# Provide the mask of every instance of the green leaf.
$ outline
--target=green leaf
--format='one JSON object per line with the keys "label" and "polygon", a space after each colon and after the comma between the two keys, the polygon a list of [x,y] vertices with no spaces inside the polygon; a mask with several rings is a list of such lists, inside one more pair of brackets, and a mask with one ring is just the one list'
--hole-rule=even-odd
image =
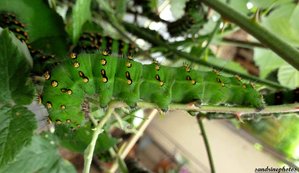
{"label": "green leaf", "polygon": [[40,136],[34,136],[30,145],[23,149],[12,162],[8,163],[4,167],[0,168],[0,172],[11,173],[31,173],[35,172],[42,173],[75,173],[76,171],[74,167],[68,162],[61,158],[58,151],[56,146],[53,141],[50,141]]}
{"label": "green leaf", "polygon": [[255,48],[254,51],[254,60],[256,64],[257,65],[258,65],[260,72],[260,77],[262,78],[266,78],[268,75],[270,73],[281,66],[281,65],[286,64],[286,62],[273,52],[270,50],[258,48]]}
{"label": "green leaf", "polygon": [[284,64],[286,65],[281,66],[278,71],[278,81],[285,86],[289,87],[293,89],[299,86],[299,71],[288,64]]}
{"label": "green leaf", "polygon": [[17,17],[21,19],[21,20],[26,26],[26,31],[28,31],[30,42],[33,42],[41,38],[53,38],[51,37],[63,38],[66,47],[66,41],[65,39],[66,33],[64,29],[64,24],[62,18],[52,9],[48,7],[47,1],[37,0],[0,0],[0,11],[4,11],[11,12],[15,13]]}
{"label": "green leaf", "polygon": [[294,1],[292,0],[250,0],[251,4],[252,2],[254,6],[260,8],[265,8],[265,9],[279,5],[284,4],[288,2]]}
{"label": "green leaf", "polygon": [[32,101],[34,94],[34,90],[33,85],[29,78],[30,71],[32,67],[32,60],[28,50],[25,44],[21,43],[15,36],[6,29],[0,33],[0,70],[1,68],[0,75],[1,80],[0,85],[0,102],[10,104],[28,104]]}
{"label": "green leaf", "polygon": [[[76,130],[71,130],[68,126],[64,125],[58,125],[60,126],[56,126],[55,133],[56,136],[58,136],[60,144],[65,147],[73,151],[79,152],[83,153],[86,148],[89,144],[91,140],[93,132],[91,128],[92,127],[83,127],[79,128]],[[113,138],[109,136],[105,133],[103,133],[99,135],[97,143],[95,150],[96,153],[101,153],[107,150],[116,144],[116,139]]]}
{"label": "green leaf", "polygon": [[282,39],[295,46],[299,46],[299,36],[298,38],[299,32],[299,26],[298,22],[299,16],[299,7],[297,4],[293,3],[286,3],[284,4],[279,6],[271,13],[267,16],[262,18],[262,20],[261,24],[267,28],[270,31]]}
{"label": "green leaf", "polygon": [[116,10],[115,8],[117,18],[121,20],[123,17],[126,11],[127,7],[128,0],[117,0],[116,3]]}
{"label": "green leaf", "polygon": [[37,123],[33,113],[26,108],[21,106],[17,106],[11,107],[7,106],[3,106],[0,110],[0,167],[6,164],[16,156],[21,149],[25,146],[30,143],[33,134],[33,130],[37,128]]}
{"label": "green leaf", "polygon": [[[229,0],[228,4],[230,4],[228,5],[240,12],[246,15],[248,15],[246,14],[250,11],[249,10],[246,5],[248,2],[248,0]],[[221,0],[226,3],[227,3],[227,0]]]}
{"label": "green leaf", "polygon": [[76,3],[73,9],[72,20],[72,38],[74,43],[77,41],[81,33],[82,28],[85,22],[91,19],[91,12],[90,10],[91,0],[76,0]]}

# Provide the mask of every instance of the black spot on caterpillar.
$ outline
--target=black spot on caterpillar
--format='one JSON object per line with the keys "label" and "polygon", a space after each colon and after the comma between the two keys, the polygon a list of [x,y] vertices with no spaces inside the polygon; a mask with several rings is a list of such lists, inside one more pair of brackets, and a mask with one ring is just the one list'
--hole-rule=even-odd
{"label": "black spot on caterpillar", "polygon": [[295,103],[299,102],[299,88],[297,88],[293,90],[281,91],[276,92],[267,94],[264,95],[265,103],[268,105],[275,105],[288,104]]}
{"label": "black spot on caterpillar", "polygon": [[117,40],[112,38],[108,36],[103,36],[98,33],[90,32],[84,32],[80,37],[78,42],[76,46],[73,50],[74,53],[78,54],[83,52],[87,53],[91,53],[96,52],[100,50],[102,50],[103,54],[105,55],[116,54],[119,56],[132,56],[137,50],[135,46],[131,44],[128,44],[121,40]]}
{"label": "black spot on caterpillar", "polygon": [[185,14],[179,19],[175,21],[170,23],[167,25],[168,31],[169,32],[171,36],[179,36],[185,33],[193,34],[198,32],[199,29],[202,28],[202,27],[206,20],[205,13],[205,12],[199,0],[189,0],[186,4],[185,10]]}
{"label": "black spot on caterpillar", "polygon": [[[82,105],[86,96],[91,97],[96,97],[101,107],[106,107],[111,100],[120,100],[126,102],[129,106],[133,106],[140,100],[153,103],[163,110],[167,110],[170,103],[187,103],[196,100],[202,104],[217,105],[219,104],[251,106],[260,109],[264,107],[262,96],[254,88],[250,83],[244,83],[237,77],[225,77],[214,71],[207,72],[192,70],[189,66],[179,67],[178,68],[162,66],[156,63],[145,65],[128,58],[121,58],[111,55],[107,55],[105,51],[101,53],[72,55],[69,60],[57,66],[50,72],[45,73],[46,80],[42,97],[42,102],[48,109],[52,121],[61,123],[68,123],[73,126],[82,125],[85,116],[82,110]],[[81,66],[73,66],[78,63]]]}
{"label": "black spot on caterpillar", "polygon": [[1,12],[0,15],[0,27],[4,28],[7,27],[10,31],[14,33],[17,38],[21,41],[26,44],[29,50],[34,62],[34,67],[33,72],[37,73],[38,74],[42,74],[45,64],[45,62],[49,60],[54,58],[54,55],[50,55],[46,54],[40,50],[34,49],[29,42],[29,36],[27,32],[26,31],[26,25],[17,19],[17,17],[15,14],[6,12]]}

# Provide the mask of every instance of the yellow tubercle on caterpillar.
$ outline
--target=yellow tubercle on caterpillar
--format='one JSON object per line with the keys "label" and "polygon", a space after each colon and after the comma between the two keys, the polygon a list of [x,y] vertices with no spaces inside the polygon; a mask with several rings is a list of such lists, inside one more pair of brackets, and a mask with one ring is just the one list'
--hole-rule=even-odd
{"label": "yellow tubercle on caterpillar", "polygon": [[133,60],[133,58],[131,54],[128,54],[127,57],[129,60]]}
{"label": "yellow tubercle on caterpillar", "polygon": [[60,108],[61,110],[65,110],[66,108],[66,106],[65,105],[61,105]]}
{"label": "yellow tubercle on caterpillar", "polygon": [[65,94],[71,95],[72,94],[72,90],[70,89],[62,88],[61,91],[63,93],[67,93]]}
{"label": "yellow tubercle on caterpillar", "polygon": [[109,80],[105,77],[103,77],[102,80],[103,83],[107,83],[108,81]]}
{"label": "yellow tubercle on caterpillar", "polygon": [[51,82],[51,86],[53,87],[57,87],[58,86],[58,82],[54,80]]}
{"label": "yellow tubercle on caterpillar", "polygon": [[223,81],[218,77],[217,76],[216,81],[221,84],[222,87],[226,86],[225,85]]}
{"label": "yellow tubercle on caterpillar", "polygon": [[56,125],[61,125],[63,123],[59,120],[56,120]]}
{"label": "yellow tubercle on caterpillar", "polygon": [[109,52],[106,50],[105,49],[102,53],[102,55],[107,56],[109,55]]}
{"label": "yellow tubercle on caterpillar", "polygon": [[215,69],[212,70],[215,74],[220,75],[220,71],[219,71]]}
{"label": "yellow tubercle on caterpillar", "polygon": [[191,80],[192,85],[195,85],[197,82],[195,80]]}
{"label": "yellow tubercle on caterpillar", "polygon": [[186,80],[191,81],[191,84],[194,85],[196,84],[196,80],[192,79],[189,75],[186,77]]}
{"label": "yellow tubercle on caterpillar", "polygon": [[235,75],[235,78],[239,81],[240,81],[241,83],[242,79],[239,75]]}
{"label": "yellow tubercle on caterpillar", "polygon": [[80,63],[77,61],[73,63],[73,67],[77,68],[80,67]]}
{"label": "yellow tubercle on caterpillar", "polygon": [[129,61],[126,62],[126,67],[129,68],[133,67],[132,66],[132,63]]}
{"label": "yellow tubercle on caterpillar", "polygon": [[189,73],[191,70],[191,65],[186,63],[183,63],[183,67],[185,68],[185,71]]}
{"label": "yellow tubercle on caterpillar", "polygon": [[77,54],[75,53],[70,53],[69,57],[72,59],[76,59],[77,58]]}
{"label": "yellow tubercle on caterpillar", "polygon": [[83,77],[83,81],[84,83],[88,83],[89,81],[90,80],[86,77]]}
{"label": "yellow tubercle on caterpillar", "polygon": [[105,59],[101,59],[101,65],[105,66],[107,64],[107,60]]}
{"label": "yellow tubercle on caterpillar", "polygon": [[161,80],[159,75],[157,74],[156,74],[155,78],[158,82],[159,80],[159,85],[162,87],[165,83]]}
{"label": "yellow tubercle on caterpillar", "polygon": [[108,81],[108,79],[106,75],[106,71],[103,69],[101,69],[102,81],[103,83],[107,83]]}
{"label": "yellow tubercle on caterpillar", "polygon": [[131,85],[133,81],[132,80],[129,72],[127,71],[125,73],[125,77],[127,78],[127,82],[130,86]]}
{"label": "yellow tubercle on caterpillar", "polygon": [[80,77],[84,77],[85,76],[83,72],[81,71],[78,72],[78,73]]}
{"label": "yellow tubercle on caterpillar", "polygon": [[160,70],[160,67],[157,63],[155,66],[155,70],[158,71]]}
{"label": "yellow tubercle on caterpillar", "polygon": [[67,89],[67,94],[70,95],[72,94],[72,90],[70,88],[68,91]]}
{"label": "yellow tubercle on caterpillar", "polygon": [[47,80],[49,80],[51,76],[49,71],[46,71],[43,76],[45,76],[43,77]]}
{"label": "yellow tubercle on caterpillar", "polygon": [[48,101],[46,104],[47,109],[51,109],[52,107],[52,103]]}

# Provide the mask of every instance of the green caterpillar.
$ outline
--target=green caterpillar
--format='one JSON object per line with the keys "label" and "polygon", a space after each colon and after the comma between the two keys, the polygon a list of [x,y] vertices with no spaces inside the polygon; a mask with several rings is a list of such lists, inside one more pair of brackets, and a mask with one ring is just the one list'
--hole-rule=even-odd
{"label": "green caterpillar", "polygon": [[34,49],[30,44],[29,41],[29,36],[25,29],[26,25],[18,20],[16,16],[12,13],[3,12],[1,13],[0,14],[0,27],[4,28],[6,27],[15,34],[16,37],[21,41],[26,44],[33,59],[35,68],[34,69],[36,73],[41,73],[41,72],[45,65],[45,62],[49,60],[54,58],[54,56],[52,55],[45,54],[45,53],[39,50]]}
{"label": "green caterpillar", "polygon": [[[50,120],[60,123],[67,122],[74,126],[81,125],[84,121],[85,115],[82,109],[87,97],[96,97],[101,107],[106,107],[110,101],[115,99],[123,101],[133,108],[139,100],[155,103],[160,109],[167,111],[169,103],[186,103],[196,101],[205,104],[218,105],[218,104],[241,105],[252,106],[258,109],[262,109],[264,105],[262,97],[254,88],[252,84],[243,83],[239,77],[225,77],[214,71],[204,72],[193,70],[188,66],[178,67],[179,68],[162,66],[156,63],[145,65],[134,61],[130,58],[122,58],[108,53],[105,49],[102,53],[71,55],[69,60],[59,65],[50,72],[48,70],[44,76],[46,80],[42,98],[42,102],[48,109],[50,116]],[[118,41],[114,39],[110,51],[114,52],[119,49]]]}
{"label": "green caterpillar", "polygon": [[273,93],[271,93],[264,95],[265,103],[268,105],[275,105],[288,104],[292,103],[299,102],[299,88],[297,88],[293,90],[281,91]]}
{"label": "green caterpillar", "polygon": [[179,19],[175,21],[170,23],[167,25],[168,31],[169,32],[171,36],[179,36],[185,33],[189,33],[193,34],[197,33],[200,28],[202,28],[202,27],[206,20],[205,13],[202,6],[198,0],[189,0],[186,4],[185,10],[185,14]]}

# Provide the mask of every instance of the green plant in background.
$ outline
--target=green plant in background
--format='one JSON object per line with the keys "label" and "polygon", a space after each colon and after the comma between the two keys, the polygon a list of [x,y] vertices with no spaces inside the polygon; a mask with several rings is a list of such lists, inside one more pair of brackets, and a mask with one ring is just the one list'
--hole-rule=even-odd
{"label": "green plant in background", "polygon": [[[48,4],[40,0],[1,0],[0,5],[0,77],[3,81],[0,85],[0,172],[75,172],[74,166],[60,157],[57,147],[62,146],[74,151],[84,154],[84,173],[90,172],[90,165],[94,155],[105,160],[115,160],[110,172],[119,167],[122,172],[128,172],[135,166],[126,165],[123,159],[127,150],[117,146],[124,140],[111,136],[110,131],[116,127],[121,128],[128,132],[136,132],[131,141],[136,141],[142,132],[141,128],[148,120],[144,120],[140,128],[133,125],[132,121],[138,109],[147,108],[156,108],[164,111],[176,109],[182,109],[196,115],[207,147],[212,172],[215,172],[201,118],[227,118],[236,117],[240,120],[265,118],[274,113],[277,118],[287,113],[298,112],[298,104],[294,103],[298,97],[299,75],[298,71],[299,63],[298,40],[296,36],[299,30],[296,20],[299,16],[298,5],[294,1],[281,0],[264,3],[257,1],[242,1],[232,0],[228,3],[212,0],[171,2],[173,12],[181,11],[182,16],[178,15],[176,20],[172,21],[161,19],[157,9],[159,4],[157,0],[143,1],[88,1],[78,0],[74,2],[49,0]],[[294,154],[298,149],[298,120],[295,115],[278,119],[254,120],[241,125],[246,129],[287,156],[291,161],[299,158]],[[220,60],[211,50],[209,46],[227,42],[222,38],[235,30],[239,26],[261,42],[256,44],[245,43],[246,47],[253,45],[265,45],[264,49],[253,47],[255,63],[260,67],[260,77],[250,75],[236,62]],[[47,131],[41,133],[37,131],[37,120],[29,105],[36,101],[41,103],[48,109],[49,121],[53,123],[54,133]],[[169,35],[165,36],[149,27],[142,27],[136,18],[145,17],[150,20],[164,24]],[[157,52],[165,59],[160,65],[154,57]],[[276,24],[282,21],[288,26],[288,31]],[[146,49],[140,43],[141,38],[148,43]],[[273,81],[269,76],[277,70],[277,76]],[[223,18],[236,24],[224,25]],[[142,14],[137,10],[138,5],[142,10]],[[152,64],[141,64],[150,60]],[[126,19],[131,15],[135,20]],[[211,9],[216,10],[210,15]]]}

